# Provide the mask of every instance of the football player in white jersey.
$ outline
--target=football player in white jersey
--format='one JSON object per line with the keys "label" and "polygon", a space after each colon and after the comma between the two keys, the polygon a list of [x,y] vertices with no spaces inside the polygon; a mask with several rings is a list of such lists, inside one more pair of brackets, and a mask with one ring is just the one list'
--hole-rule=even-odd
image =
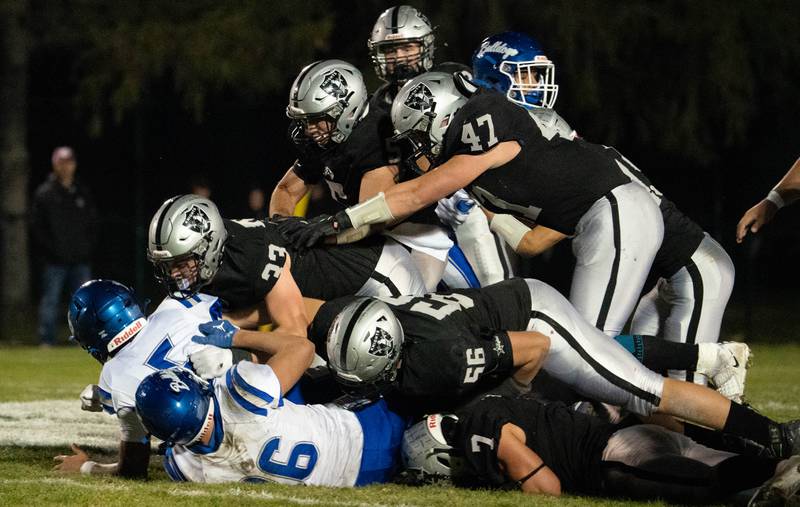
{"label": "football player in white jersey", "polygon": [[57,457],[59,470],[86,473],[113,473],[127,477],[146,477],[150,446],[147,433],[135,413],[135,392],[141,380],[155,371],[188,364],[191,356],[196,367],[212,374],[224,372],[232,363],[232,352],[191,342],[201,324],[222,317],[221,306],[217,298],[203,294],[196,294],[184,300],[165,298],[147,320],[131,289],[111,280],[93,280],[83,285],[72,297],[68,317],[73,339],[77,342],[103,365],[98,385],[88,385],[81,394],[82,409],[92,411],[105,411],[116,415],[120,424],[120,455],[118,463],[99,464],[89,460],[87,455],[77,447],[73,446],[74,455]]}
{"label": "football player in white jersey", "polygon": [[136,409],[149,432],[168,443],[164,466],[174,480],[212,483],[238,481],[351,487],[386,481],[391,478],[399,459],[399,447],[407,420],[389,411],[383,400],[352,411],[333,405],[296,405],[282,396],[296,383],[310,363],[314,353],[311,342],[288,335],[262,335],[237,329],[222,320],[222,330],[194,340],[222,346],[234,346],[261,350],[270,356],[265,365],[243,361],[229,369],[223,377],[208,384],[187,369],[175,368],[152,374],[141,383],[136,394]]}

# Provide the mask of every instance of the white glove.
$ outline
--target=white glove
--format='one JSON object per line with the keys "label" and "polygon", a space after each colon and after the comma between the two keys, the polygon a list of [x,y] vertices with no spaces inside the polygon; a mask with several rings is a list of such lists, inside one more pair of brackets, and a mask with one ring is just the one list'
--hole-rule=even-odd
{"label": "white glove", "polygon": [[82,410],[92,412],[103,412],[103,407],[100,402],[99,393],[99,387],[93,384],[89,384],[84,388],[80,394],[81,408]]}
{"label": "white glove", "polygon": [[194,370],[201,378],[208,380],[222,376],[233,364],[233,356],[231,350],[207,345],[188,355]]}
{"label": "white glove", "polygon": [[467,192],[462,189],[455,192],[452,196],[439,200],[435,211],[441,222],[455,229],[462,224],[466,220],[470,210],[476,203],[468,196]]}

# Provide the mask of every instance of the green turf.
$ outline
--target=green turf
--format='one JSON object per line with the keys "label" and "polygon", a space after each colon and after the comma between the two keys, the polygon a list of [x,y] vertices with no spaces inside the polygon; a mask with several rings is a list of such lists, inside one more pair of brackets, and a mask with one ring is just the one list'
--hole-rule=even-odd
{"label": "green turf", "polygon": [[[525,497],[515,492],[466,491],[443,487],[414,488],[399,486],[386,486],[355,489],[341,489],[240,484],[216,485],[170,483],[160,467],[159,457],[151,461],[151,480],[144,483],[112,478],[64,476],[51,471],[53,455],[67,452],[66,448],[42,447],[0,447],[0,506],[33,505],[126,505],[189,505],[196,507],[225,504],[248,505],[336,505],[340,506],[387,505],[453,506],[458,505],[515,506],[523,504],[552,505],[646,505],[575,497],[557,499]],[[87,383],[96,382],[100,366],[79,348],[40,349],[35,347],[0,347],[0,402],[48,399],[74,399]],[[759,345],[754,347],[754,365],[749,374],[747,388],[748,399],[766,414],[781,420],[800,417],[800,352],[799,345]],[[90,455],[101,461],[113,461],[114,457],[107,452],[89,448]]]}

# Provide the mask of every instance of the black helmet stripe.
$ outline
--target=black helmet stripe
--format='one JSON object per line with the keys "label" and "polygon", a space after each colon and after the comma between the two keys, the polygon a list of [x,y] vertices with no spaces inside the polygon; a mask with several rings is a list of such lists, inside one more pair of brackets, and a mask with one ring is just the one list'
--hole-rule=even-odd
{"label": "black helmet stripe", "polygon": [[[297,85],[297,89],[293,90],[296,93],[300,88],[301,83],[307,74],[315,67],[325,60],[320,60],[309,65],[301,71],[300,75],[297,77],[296,81]],[[297,101],[296,95],[292,99]]]}
{"label": "black helmet stripe", "polygon": [[164,207],[160,217],[159,216],[155,236],[155,242],[159,250],[163,248],[163,243],[161,237],[163,225],[169,215],[169,211],[172,206],[179,198],[184,196],[175,196],[167,201]]}
{"label": "black helmet stripe", "polygon": [[398,20],[400,7],[398,6],[394,6],[393,8],[392,6],[391,23],[391,30],[393,34],[399,33],[398,32]]}
{"label": "black helmet stripe", "polygon": [[354,312],[346,328],[340,349],[340,355],[341,363],[344,369],[347,369],[347,356],[346,352],[352,332],[361,315],[372,302],[372,299],[367,299],[361,303]]}

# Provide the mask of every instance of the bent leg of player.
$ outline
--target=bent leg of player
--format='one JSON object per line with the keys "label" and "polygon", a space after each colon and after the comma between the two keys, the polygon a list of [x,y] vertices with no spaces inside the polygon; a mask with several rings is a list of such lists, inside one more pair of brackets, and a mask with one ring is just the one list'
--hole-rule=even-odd
{"label": "bent leg of player", "polygon": [[[693,254],[689,263],[668,279],[661,289],[663,298],[670,306],[671,310],[664,323],[663,337],[669,341],[688,343],[713,343],[718,340],[723,314],[732,290],[734,278],[734,266],[729,256],[721,246],[707,235]],[[705,384],[702,377],[678,371],[669,373],[671,377]],[[745,378],[741,378],[742,385]]]}
{"label": "bent leg of player", "polygon": [[752,410],[732,402],[713,390],[691,383],[665,378],[646,368],[618,343],[591,326],[554,288],[535,280],[527,280],[531,296],[532,310],[528,330],[540,332],[550,338],[550,350],[543,367],[549,374],[573,387],[577,391],[596,400],[625,407],[641,416],[656,412],[677,417],[690,422],[752,440],[770,449],[775,455],[782,456],[800,453],[800,421],[779,424]]}
{"label": "bent leg of player", "polygon": [[738,455],[705,447],[685,436],[654,425],[638,425],[619,430],[610,437],[603,455],[605,493],[614,496],[638,499],[662,498],[672,502],[685,503],[707,503],[718,502],[737,491],[756,487],[774,475],[779,459]]}
{"label": "bent leg of player", "polygon": [[426,293],[423,279],[409,253],[403,246],[388,237],[382,249],[381,255],[372,274],[365,284],[359,290],[355,295],[375,297],[384,296],[421,295]]}
{"label": "bent leg of player", "polygon": [[634,182],[614,188],[608,195],[595,202],[579,221],[572,247],[576,262],[570,294],[570,301],[585,319],[610,336],[619,334],[635,307],[657,251],[663,238],[663,220],[658,206],[641,186]]}
{"label": "bent leg of player", "polygon": [[411,249],[411,257],[425,282],[425,293],[435,291],[445,269],[448,253],[453,244],[444,227],[437,225],[403,222],[384,234]]}

